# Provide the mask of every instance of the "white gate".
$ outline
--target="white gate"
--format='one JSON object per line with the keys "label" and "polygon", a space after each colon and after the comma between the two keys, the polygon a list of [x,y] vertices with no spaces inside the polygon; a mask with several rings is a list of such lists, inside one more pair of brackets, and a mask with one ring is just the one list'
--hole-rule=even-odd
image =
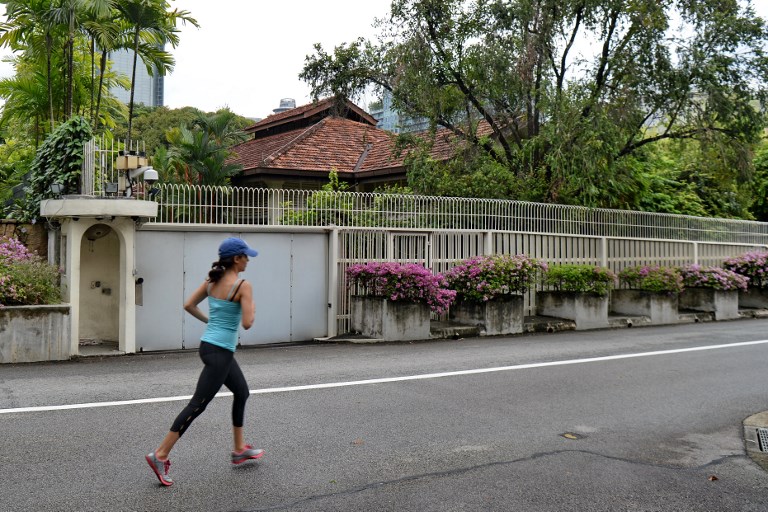
{"label": "white gate", "polygon": [[[243,276],[253,284],[256,315],[254,326],[248,331],[240,330],[240,343],[245,346],[262,344],[303,341],[325,336],[327,332],[328,241],[325,233],[297,233],[182,231],[167,231],[146,227],[136,235],[136,277],[141,303],[137,305],[136,346],[139,351],[163,350],[198,347],[205,325],[183,311],[183,300],[202,283],[215,260],[219,243],[228,236],[239,236],[259,251],[259,256],[252,258]],[[207,313],[207,300],[199,306]]]}

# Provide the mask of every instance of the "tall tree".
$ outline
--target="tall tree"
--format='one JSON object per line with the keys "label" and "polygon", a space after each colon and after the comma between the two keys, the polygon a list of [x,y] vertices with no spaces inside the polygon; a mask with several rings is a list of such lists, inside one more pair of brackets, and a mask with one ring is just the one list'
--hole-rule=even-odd
{"label": "tall tree", "polygon": [[48,103],[50,127],[53,132],[55,123],[53,92],[52,64],[54,43],[57,37],[51,15],[53,4],[52,0],[11,0],[6,3],[6,21],[0,24],[0,45],[9,47],[14,51],[29,51],[32,56],[43,55],[46,63],[46,86],[48,94]]}
{"label": "tall tree", "polygon": [[161,47],[169,43],[175,48],[179,41],[177,24],[180,20],[184,25],[188,22],[197,27],[197,21],[191,17],[189,11],[169,10],[169,3],[165,0],[123,0],[114,4],[123,18],[130,26],[132,30],[132,44],[133,58],[131,82],[131,89],[129,103],[128,137],[130,141],[133,115],[137,59],[141,53],[154,55],[154,59],[143,59],[149,73],[158,73],[163,74],[173,69],[174,61],[170,54],[161,50],[152,52],[150,46]]}
{"label": "tall tree", "polygon": [[65,54],[67,83],[65,105],[64,105],[66,120],[72,116],[73,110],[74,79],[75,41],[80,29],[80,20],[83,14],[84,8],[83,0],[60,0],[53,7],[50,12],[50,18],[53,23],[61,26],[66,34]]}
{"label": "tall tree", "polygon": [[[317,44],[313,55],[308,56],[300,77],[309,83],[315,96],[342,95],[353,97],[370,87],[390,92],[395,106],[404,116],[429,119],[433,127],[445,128],[486,163],[465,168],[487,170],[489,161],[506,170],[505,186],[517,188],[517,197],[598,206],[623,207],[637,205],[637,159],[661,140],[690,140],[708,148],[728,148],[729,153],[740,153],[759,138],[765,121],[752,102],[767,99],[768,60],[763,52],[768,39],[765,22],[753,14],[749,0],[672,0],[668,1],[570,0],[393,0],[389,19],[383,22],[382,37],[375,41],[358,40],[338,47],[330,54]],[[747,167],[728,178],[743,184]]]}

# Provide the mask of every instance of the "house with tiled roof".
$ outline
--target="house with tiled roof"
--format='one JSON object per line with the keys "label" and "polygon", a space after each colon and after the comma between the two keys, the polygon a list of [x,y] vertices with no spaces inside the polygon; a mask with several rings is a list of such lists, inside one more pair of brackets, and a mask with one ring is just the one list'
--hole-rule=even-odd
{"label": "house with tiled roof", "polygon": [[[351,190],[371,191],[382,185],[406,184],[405,155],[396,155],[395,146],[396,134],[376,127],[376,119],[349,100],[339,101],[329,98],[272,115],[245,129],[249,139],[233,147],[231,162],[242,165],[242,171],[231,179],[234,186],[263,188],[318,189],[328,182],[328,175],[333,169],[337,172],[339,179],[351,185]],[[438,131],[432,153],[434,158],[441,160],[450,158],[454,153],[454,137],[447,135],[447,130]]]}
{"label": "house with tiled roof", "polygon": [[334,169],[341,180],[351,184],[353,190],[368,191],[386,183],[404,183],[406,178],[402,157],[393,158],[394,134],[376,127],[377,122],[372,116],[350,101],[339,102],[329,98],[272,115],[245,129],[250,139],[233,147],[234,155],[231,160],[242,165],[242,172],[232,178],[233,185],[248,187],[316,189],[328,182],[328,173]]}

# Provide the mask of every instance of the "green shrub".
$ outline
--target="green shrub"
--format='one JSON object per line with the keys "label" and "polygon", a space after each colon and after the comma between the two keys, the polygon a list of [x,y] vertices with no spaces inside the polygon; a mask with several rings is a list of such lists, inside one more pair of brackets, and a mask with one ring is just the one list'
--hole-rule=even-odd
{"label": "green shrub", "polygon": [[49,190],[51,184],[58,183],[63,185],[66,194],[80,194],[80,177],[85,143],[92,138],[90,123],[81,116],[73,116],[70,120],[58,126],[47,138],[39,148],[31,165],[28,185],[25,189],[25,197],[11,209],[10,215],[14,218],[26,222],[31,221],[38,218],[40,213],[40,201],[54,196]]}
{"label": "green shrub", "polygon": [[0,237],[0,306],[53,304],[61,302],[59,283],[60,276],[57,268],[47,263],[35,254],[28,251],[17,239]]}
{"label": "green shrub", "polygon": [[616,276],[609,268],[586,265],[579,265],[565,264],[563,265],[550,266],[544,275],[544,284],[551,286],[558,291],[581,292],[591,293],[602,296],[606,295],[616,282]]}
{"label": "green shrub", "polygon": [[683,290],[683,279],[679,269],[674,267],[650,266],[633,266],[623,269],[619,274],[619,279],[632,289],[655,292],[678,293]]}

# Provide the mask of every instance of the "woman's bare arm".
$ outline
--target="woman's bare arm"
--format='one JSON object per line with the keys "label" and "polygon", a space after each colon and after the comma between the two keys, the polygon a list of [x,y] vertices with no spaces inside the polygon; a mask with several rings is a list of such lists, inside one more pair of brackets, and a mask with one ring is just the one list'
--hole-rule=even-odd
{"label": "woman's bare arm", "polygon": [[184,304],[184,309],[194,317],[207,324],[209,318],[199,309],[198,304],[207,297],[207,291],[208,281],[205,281],[188,297]]}
{"label": "woman's bare arm", "polygon": [[250,283],[244,280],[241,285],[235,300],[241,304],[242,314],[242,325],[244,329],[248,330],[253,324],[255,316],[255,303],[253,302],[252,291],[252,287]]}

